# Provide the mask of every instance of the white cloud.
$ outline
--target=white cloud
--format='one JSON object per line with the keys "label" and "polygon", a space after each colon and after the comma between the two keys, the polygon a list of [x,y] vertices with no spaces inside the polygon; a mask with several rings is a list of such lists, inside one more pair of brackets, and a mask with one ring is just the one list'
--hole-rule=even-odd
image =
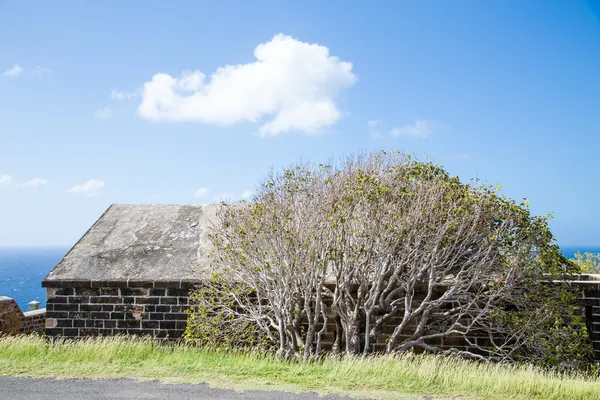
{"label": "white cloud", "polygon": [[41,67],[40,65],[36,65],[36,67],[31,70],[31,74],[38,77],[41,76],[46,75],[52,72],[49,68]]}
{"label": "white cloud", "polygon": [[12,180],[12,177],[9,175],[0,175],[0,186],[6,186],[10,184]]}
{"label": "white cloud", "polygon": [[143,85],[142,100],[137,111],[141,117],[154,121],[187,121],[218,125],[229,125],[241,122],[260,123],[259,133],[264,136],[280,134],[292,130],[309,134],[336,123],[342,115],[335,102],[342,90],[351,86],[358,80],[352,71],[352,64],[329,54],[329,49],[322,45],[305,43],[279,33],[271,41],[260,44],[254,50],[255,61],[247,64],[229,65],[218,68],[209,78],[201,71],[185,71],[177,78],[165,73],[158,73]]}
{"label": "white cloud", "polygon": [[125,100],[137,97],[137,93],[133,92],[123,91],[119,91],[115,89],[111,90],[110,98],[113,100]]}
{"label": "white cloud", "polygon": [[420,120],[416,120],[414,124],[406,124],[400,127],[396,127],[384,133],[379,128],[383,121],[379,120],[372,120],[367,122],[371,137],[375,138],[383,136],[400,137],[427,138],[435,128],[443,126],[443,124],[435,123],[430,121]]}
{"label": "white cloud", "polygon": [[228,201],[232,201],[234,200],[233,196],[229,193],[221,193],[213,197],[213,201],[216,202]]}
{"label": "white cloud", "polygon": [[72,193],[79,193],[88,195],[92,195],[96,193],[105,186],[105,182],[98,180],[89,180],[81,185],[76,185],[68,189],[67,192]]}
{"label": "white cloud", "polygon": [[252,197],[253,193],[251,190],[246,190],[242,193],[241,198],[245,200],[249,200]]}
{"label": "white cloud", "polygon": [[24,71],[24,70],[19,64],[15,64],[13,67],[5,71],[4,71],[2,75],[6,77],[13,77],[18,75]]}
{"label": "white cloud", "polygon": [[209,191],[209,189],[205,187],[203,187],[199,189],[195,192],[195,197],[200,198],[205,196]]}
{"label": "white cloud", "polygon": [[104,107],[106,108],[101,108],[95,111],[94,116],[96,118],[103,119],[107,119],[111,117],[112,117],[113,113],[111,109]]}
{"label": "white cloud", "polygon": [[25,188],[30,187],[35,187],[47,184],[51,182],[52,181],[40,178],[34,178],[26,182],[20,184],[19,187]]}
{"label": "white cloud", "polygon": [[432,131],[432,125],[429,121],[418,120],[413,124],[406,124],[400,127],[393,128],[389,133],[390,136],[395,137],[403,136],[424,138],[429,136]]}

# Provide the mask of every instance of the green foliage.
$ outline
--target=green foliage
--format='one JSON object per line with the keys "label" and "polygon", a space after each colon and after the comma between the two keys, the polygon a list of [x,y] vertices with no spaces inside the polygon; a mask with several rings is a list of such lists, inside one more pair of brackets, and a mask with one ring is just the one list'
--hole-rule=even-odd
{"label": "green foliage", "polygon": [[269,340],[253,322],[249,320],[239,321],[228,307],[235,307],[233,297],[238,298],[245,302],[252,302],[252,294],[242,285],[230,282],[219,274],[213,274],[212,278],[204,285],[191,292],[190,297],[191,307],[186,310],[188,321],[184,336],[187,342],[197,345],[215,348],[253,348],[270,349],[272,345]]}
{"label": "green foliage", "polygon": [[570,260],[580,267],[582,273],[596,274],[600,274],[600,253],[595,253],[587,252],[582,254],[579,250],[573,259]]}

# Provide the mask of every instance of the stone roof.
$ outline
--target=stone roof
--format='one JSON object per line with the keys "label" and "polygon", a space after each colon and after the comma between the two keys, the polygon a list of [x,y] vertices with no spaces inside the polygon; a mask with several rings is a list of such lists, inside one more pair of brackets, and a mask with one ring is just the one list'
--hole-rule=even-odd
{"label": "stone roof", "polygon": [[114,204],[108,208],[100,218],[75,245],[44,280],[43,286],[51,285],[57,281],[125,281],[129,280],[148,281],[176,281],[188,279],[197,279],[209,273],[209,261],[210,243],[207,236],[211,225],[215,218],[218,205],[136,205]]}

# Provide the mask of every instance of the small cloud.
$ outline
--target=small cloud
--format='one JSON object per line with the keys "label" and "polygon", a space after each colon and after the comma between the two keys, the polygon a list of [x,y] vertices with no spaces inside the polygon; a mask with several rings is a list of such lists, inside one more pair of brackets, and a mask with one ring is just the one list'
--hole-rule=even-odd
{"label": "small cloud", "polygon": [[2,75],[6,77],[14,77],[22,73],[24,70],[19,64],[15,64],[13,67],[3,72]]}
{"label": "small cloud", "polygon": [[107,119],[111,117],[112,117],[113,113],[111,109],[104,107],[106,108],[101,108],[95,111],[97,112],[94,113],[94,117],[100,119]]}
{"label": "small cloud", "polygon": [[244,200],[248,200],[252,197],[253,193],[251,190],[246,190],[242,193],[241,198]]}
{"label": "small cloud", "polygon": [[36,67],[31,70],[31,74],[34,76],[38,77],[46,75],[52,72],[49,68],[41,67],[40,65],[36,65]]}
{"label": "small cloud", "polygon": [[105,182],[98,180],[90,180],[81,185],[76,185],[72,187],[67,190],[68,193],[78,193],[85,194],[89,196],[96,194],[97,192],[105,186]]}
{"label": "small cloud", "polygon": [[12,180],[12,177],[9,175],[0,175],[0,186],[6,186],[10,184]]}
{"label": "small cloud", "polygon": [[233,196],[229,193],[222,193],[213,197],[213,201],[216,202],[229,201],[233,201]]}
{"label": "small cloud", "polygon": [[111,100],[125,100],[137,97],[137,93],[133,92],[123,91],[119,91],[115,89],[112,89],[110,96]]}
{"label": "small cloud", "polygon": [[466,153],[454,153],[456,154],[451,154],[450,157],[452,159],[467,159],[471,158],[471,155]]}
{"label": "small cloud", "polygon": [[430,121],[420,120],[416,120],[414,124],[406,124],[400,127],[396,127],[384,133],[379,128],[383,121],[379,120],[372,120],[367,122],[369,129],[370,137],[376,138],[384,136],[397,137],[402,137],[425,138],[429,136],[435,128],[442,126],[444,124],[435,123]]}
{"label": "small cloud", "polygon": [[414,124],[406,124],[400,127],[394,128],[388,134],[393,137],[397,137],[401,136],[410,137],[427,138],[432,131],[432,126],[430,122],[421,120],[417,120]]}
{"label": "small cloud", "polygon": [[20,184],[19,187],[24,188],[31,187],[35,187],[47,184],[51,182],[52,181],[40,178],[34,178],[29,181]]}
{"label": "small cloud", "polygon": [[370,136],[374,138],[381,136],[381,132],[380,132],[378,127],[382,122],[382,120],[371,120],[367,122]]}
{"label": "small cloud", "polygon": [[199,198],[204,197],[207,193],[208,195],[209,189],[205,187],[204,187],[203,187],[199,189],[195,192],[195,197]]}

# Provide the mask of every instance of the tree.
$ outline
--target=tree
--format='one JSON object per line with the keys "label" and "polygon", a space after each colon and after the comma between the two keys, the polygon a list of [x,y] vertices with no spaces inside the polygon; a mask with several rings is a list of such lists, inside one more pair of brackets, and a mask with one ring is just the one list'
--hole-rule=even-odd
{"label": "tree", "polygon": [[596,253],[586,252],[582,254],[579,250],[571,260],[578,265],[583,273],[596,274],[600,273],[600,253]]}
{"label": "tree", "polygon": [[[502,196],[496,188],[477,183],[464,184],[432,162],[421,162],[401,153],[380,153],[347,158],[337,165],[296,164],[280,173],[268,174],[251,204],[223,204],[213,231],[215,281],[207,283],[196,298],[196,305],[209,320],[217,323],[219,332],[250,325],[253,339],[247,341],[276,347],[281,355],[303,354],[306,359],[321,352],[321,338],[329,321],[335,321],[336,331],[333,349],[351,354],[370,353],[385,327],[393,326],[385,348],[387,354],[417,349],[440,353],[453,353],[480,359],[515,360],[526,356],[542,363],[563,363],[576,350],[559,345],[567,336],[579,351],[584,348],[585,330],[577,316],[574,297],[567,286],[554,282],[578,269],[561,255],[544,217],[532,216],[525,203],[519,204]],[[207,332],[192,326],[189,337],[208,337]],[[458,337],[464,342],[462,346],[442,345]],[[215,304],[214,298],[226,299]]]}

